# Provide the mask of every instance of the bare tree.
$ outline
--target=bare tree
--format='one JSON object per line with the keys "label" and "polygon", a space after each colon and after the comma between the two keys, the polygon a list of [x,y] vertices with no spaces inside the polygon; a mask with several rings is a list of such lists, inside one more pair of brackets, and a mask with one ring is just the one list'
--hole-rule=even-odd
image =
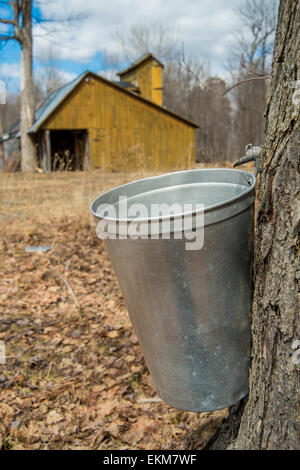
{"label": "bare tree", "polygon": [[32,80],[32,0],[11,0],[5,5],[9,12],[8,18],[0,18],[0,23],[8,27],[8,33],[0,34],[0,41],[17,40],[21,47],[21,104],[20,108],[21,116],[20,124],[21,136],[22,171],[27,172],[34,172],[36,165],[36,149],[33,141],[27,133],[28,128],[30,128],[34,121],[34,102]]}
{"label": "bare tree", "polygon": [[244,0],[236,11],[239,25],[238,32],[235,33],[236,41],[235,51],[238,61],[243,54],[246,62],[252,70],[259,71],[265,74],[270,64],[270,60],[272,57],[274,38],[276,26],[278,6],[278,0]]}
{"label": "bare tree", "polygon": [[48,50],[44,51],[43,55],[40,57],[38,57],[39,63],[39,68],[35,70],[34,77],[34,89],[35,101],[37,102],[43,99],[50,94],[50,93],[66,83],[66,81],[63,76],[60,70],[56,67],[57,60],[59,56],[59,51],[55,50],[50,44]]}
{"label": "bare tree", "polygon": [[185,69],[180,66],[179,60],[173,60],[166,63],[164,69],[164,105],[168,108],[191,119],[194,115],[195,107],[191,108],[188,101],[188,97],[192,91],[196,88],[202,87],[207,77],[207,72],[206,67],[200,58],[194,60],[188,57],[187,61],[189,69],[193,70],[193,74],[188,73]]}
{"label": "bare tree", "polygon": [[220,96],[216,93],[212,93],[212,90],[216,90],[220,93],[224,92],[227,87],[226,83],[218,77],[208,77],[200,89],[195,87],[188,100],[190,107],[193,111],[194,120],[199,123],[200,127],[198,133],[197,160],[203,162],[214,162],[224,160],[229,160],[233,158],[230,152],[231,147],[232,117],[232,113],[231,104],[228,96]]}
{"label": "bare tree", "polygon": [[6,97],[6,101],[5,105],[0,105],[0,136],[7,132],[12,125],[19,119],[20,115],[20,94],[18,93],[7,92]]}
{"label": "bare tree", "polygon": [[[233,81],[242,80],[249,76],[248,70],[262,74],[267,74],[270,69],[276,25],[278,6],[278,0],[244,0],[236,10],[236,14],[238,22],[238,29],[235,33],[235,46],[232,54],[234,59],[231,63],[232,68],[236,68],[236,64],[245,63],[248,69],[240,66],[239,74],[233,76]],[[233,95],[235,99],[236,107],[236,112],[234,125],[236,137],[236,145],[240,152],[247,142],[252,142],[255,144],[261,144],[263,140],[264,126],[264,120],[263,115],[265,107],[266,84],[265,80],[251,80],[234,90]]]}
{"label": "bare tree", "polygon": [[272,67],[272,76],[267,95],[266,118],[266,131],[260,167],[259,203],[256,226],[254,280],[254,293],[252,327],[252,339],[253,339],[249,397],[231,408],[228,419],[220,429],[214,439],[208,443],[207,448],[216,449],[229,447],[239,449],[299,449],[299,396],[298,392],[300,339],[299,324],[299,231],[300,224],[299,197],[300,178],[299,163],[300,108],[299,97],[300,3],[289,0],[280,0],[278,22]]}
{"label": "bare tree", "polygon": [[[196,134],[196,162],[211,162],[225,160],[232,158],[230,154],[232,111],[230,102],[227,96],[221,96],[225,91],[227,87],[226,83],[218,77],[209,77],[201,63],[194,62],[187,64],[187,68],[182,67],[178,67],[174,69],[172,74],[168,74],[164,84],[164,88],[165,92],[164,101],[168,108],[198,123],[200,127]],[[188,72],[192,69],[193,73]]]}
{"label": "bare tree", "polygon": [[[5,17],[0,17],[0,24],[6,28],[6,32],[0,34],[0,42],[15,40],[20,44],[21,50],[21,94],[20,117],[21,145],[21,167],[23,172],[33,172],[36,168],[36,161],[37,153],[34,141],[27,132],[34,122],[34,99],[32,46],[33,42],[32,29],[32,0],[9,0],[1,2],[5,7]],[[49,22],[52,26],[52,33],[55,32],[55,24],[59,23],[71,25],[76,21],[82,20],[88,13],[77,15],[73,13],[68,19],[62,20],[36,19],[37,22],[45,24]]]}
{"label": "bare tree", "polygon": [[128,32],[117,30],[114,35],[114,40],[120,45],[121,53],[120,60],[124,62],[124,59],[129,62],[136,60],[137,56],[140,56],[147,52],[152,52],[157,58],[163,62],[167,62],[178,59],[180,52],[181,42],[178,30],[172,26],[160,23],[153,23],[151,24],[136,24],[132,25]]}

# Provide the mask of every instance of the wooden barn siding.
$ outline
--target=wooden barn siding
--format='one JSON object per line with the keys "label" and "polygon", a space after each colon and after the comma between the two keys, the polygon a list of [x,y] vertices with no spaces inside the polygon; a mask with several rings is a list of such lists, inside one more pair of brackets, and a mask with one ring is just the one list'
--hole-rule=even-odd
{"label": "wooden barn siding", "polygon": [[150,59],[145,62],[141,64],[134,70],[127,73],[122,76],[122,80],[130,82],[139,87],[141,96],[149,100],[155,101],[154,102],[162,107],[163,102],[162,95],[162,68],[154,59]]}
{"label": "wooden barn siding", "polygon": [[89,133],[90,157],[90,164],[91,168],[99,167],[112,170],[133,169],[143,167],[153,169],[190,168],[195,161],[195,132],[194,128],[174,117],[163,113],[141,101],[103,82],[93,79],[89,82],[83,81],[58,108],[43,125],[44,129],[56,130],[71,129],[88,129]]}
{"label": "wooden barn siding", "polygon": [[152,68],[152,88],[153,86],[152,94],[152,98],[154,102],[162,106],[163,104],[163,93],[162,89],[163,85],[162,78],[162,67],[157,64],[154,64]]}
{"label": "wooden barn siding", "polygon": [[152,69],[155,61],[149,60],[144,63],[140,65],[136,71],[137,81],[137,86],[139,86],[140,90],[141,96],[149,100],[153,100],[153,94],[152,73]]}

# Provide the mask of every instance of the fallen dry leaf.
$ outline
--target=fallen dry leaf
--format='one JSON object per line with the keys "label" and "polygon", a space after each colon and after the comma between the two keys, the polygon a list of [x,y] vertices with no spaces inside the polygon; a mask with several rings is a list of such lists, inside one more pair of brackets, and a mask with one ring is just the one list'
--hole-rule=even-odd
{"label": "fallen dry leaf", "polygon": [[61,413],[56,410],[51,410],[47,415],[46,417],[46,421],[47,425],[51,425],[56,424],[63,420],[63,417]]}

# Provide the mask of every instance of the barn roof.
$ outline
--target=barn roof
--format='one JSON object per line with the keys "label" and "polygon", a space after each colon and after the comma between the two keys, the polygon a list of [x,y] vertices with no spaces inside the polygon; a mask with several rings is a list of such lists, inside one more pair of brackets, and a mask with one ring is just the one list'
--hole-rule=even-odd
{"label": "barn roof", "polygon": [[29,133],[33,133],[37,131],[41,125],[52,113],[58,106],[75,88],[81,81],[89,72],[85,71],[73,80],[62,86],[57,89],[48,95],[47,97],[35,111],[35,121],[33,125],[27,132]]}
{"label": "barn roof", "polygon": [[154,57],[152,53],[148,52],[146,53],[135,61],[129,66],[123,70],[117,73],[118,76],[121,76],[130,72],[131,71],[135,70],[141,64],[149,59],[153,59],[157,61],[161,67],[164,67],[162,63],[155,57]]}
{"label": "barn roof", "polygon": [[83,80],[88,78],[89,76],[105,83],[123,92],[131,95],[134,99],[141,100],[148,104],[149,106],[154,107],[160,111],[176,118],[196,128],[200,126],[197,124],[185,118],[174,112],[160,106],[149,100],[134,93],[125,87],[123,82],[116,82],[110,81],[99,75],[97,75],[92,72],[87,70],[70,82],[64,85],[51,93],[39,107],[38,106],[35,112],[35,122],[27,131],[27,133],[35,133],[48,118],[68,96]]}
{"label": "barn roof", "polygon": [[131,89],[137,91],[135,92],[139,92],[139,87],[138,87],[135,85],[129,82],[121,81],[113,81],[111,82],[121,86],[126,89]]}

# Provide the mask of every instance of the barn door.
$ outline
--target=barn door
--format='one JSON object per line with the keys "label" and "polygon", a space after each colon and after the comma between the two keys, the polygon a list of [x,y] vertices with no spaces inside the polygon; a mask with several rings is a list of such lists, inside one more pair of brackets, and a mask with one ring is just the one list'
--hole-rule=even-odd
{"label": "barn door", "polygon": [[89,148],[88,133],[87,129],[82,131],[76,131],[74,134],[74,145],[75,161],[74,170],[89,170]]}
{"label": "barn door", "polygon": [[84,171],[88,171],[90,168],[90,163],[89,144],[89,136],[88,131],[84,131],[83,136],[84,151],[83,164],[83,169]]}

